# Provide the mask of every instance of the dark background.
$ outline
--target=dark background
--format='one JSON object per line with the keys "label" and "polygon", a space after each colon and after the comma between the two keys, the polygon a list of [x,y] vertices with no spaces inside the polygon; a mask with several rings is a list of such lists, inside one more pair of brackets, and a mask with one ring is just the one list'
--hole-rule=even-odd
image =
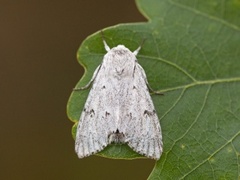
{"label": "dark background", "polygon": [[68,179],[72,180],[79,179],[146,179],[154,165],[154,160],[136,160],[128,161],[107,159],[95,156],[91,156],[80,160],[74,152],[74,143],[71,133],[72,122],[66,117],[66,105],[72,89],[83,74],[83,69],[76,60],[76,53],[82,41],[89,35],[104,28],[121,23],[147,21],[144,17],[139,13],[133,0],[123,0],[119,1],[109,0],[100,1],[92,0],[74,0],[70,1],[64,0],[53,0],[49,1],[43,0],[0,0],[0,109],[0,179],[9,180],[21,180],[30,179],[38,180],[59,179]]}

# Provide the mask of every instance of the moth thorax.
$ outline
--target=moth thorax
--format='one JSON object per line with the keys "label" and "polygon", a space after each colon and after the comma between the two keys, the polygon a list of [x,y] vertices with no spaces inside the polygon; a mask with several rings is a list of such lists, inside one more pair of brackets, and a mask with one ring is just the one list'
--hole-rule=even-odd
{"label": "moth thorax", "polygon": [[125,136],[122,132],[121,134],[117,128],[116,132],[114,132],[110,134],[109,133],[108,139],[109,143],[114,143],[118,144],[125,143]]}

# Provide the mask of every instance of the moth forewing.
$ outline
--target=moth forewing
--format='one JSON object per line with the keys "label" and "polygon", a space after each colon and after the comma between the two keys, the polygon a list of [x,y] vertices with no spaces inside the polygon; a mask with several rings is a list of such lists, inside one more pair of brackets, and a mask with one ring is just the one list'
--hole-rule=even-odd
{"label": "moth forewing", "polygon": [[96,69],[90,82],[84,87],[78,89],[84,89],[92,85],[92,86],[80,117],[76,135],[75,150],[79,158],[82,158],[98,152],[111,143],[126,143],[135,151],[150,158],[159,159],[162,153],[162,138],[161,129],[158,117],[148,90],[149,88],[147,81],[146,75],[143,69],[137,61],[136,57],[141,47],[132,52],[122,44],[110,49],[104,39],[104,46],[107,52],[104,56],[102,64]]}

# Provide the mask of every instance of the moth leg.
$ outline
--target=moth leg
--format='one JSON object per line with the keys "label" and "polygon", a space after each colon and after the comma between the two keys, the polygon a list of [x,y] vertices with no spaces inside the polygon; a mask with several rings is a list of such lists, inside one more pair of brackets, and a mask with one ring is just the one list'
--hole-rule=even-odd
{"label": "moth leg", "polygon": [[79,88],[74,88],[73,91],[76,91],[88,89],[92,84],[96,77],[97,76],[102,64],[100,64],[94,72],[94,73],[91,79],[87,84],[87,85],[84,86]]}
{"label": "moth leg", "polygon": [[161,95],[165,95],[163,93],[155,91],[151,88],[147,80],[147,78],[145,72],[142,67],[138,64],[136,64],[137,68],[139,68],[141,73],[144,78],[144,80],[148,88],[149,92],[154,94]]}
{"label": "moth leg", "polygon": [[149,90],[149,92],[157,95],[165,95],[163,93],[155,91],[151,88],[147,81],[145,81]]}

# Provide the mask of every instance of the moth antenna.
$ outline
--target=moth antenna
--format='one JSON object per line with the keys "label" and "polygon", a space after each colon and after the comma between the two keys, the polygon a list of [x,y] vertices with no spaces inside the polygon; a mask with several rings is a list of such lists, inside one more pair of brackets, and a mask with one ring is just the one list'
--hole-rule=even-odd
{"label": "moth antenna", "polygon": [[103,31],[101,31],[101,34],[104,45],[104,47],[107,52],[110,51],[110,48],[107,44],[104,37]]}
{"label": "moth antenna", "polygon": [[143,39],[140,45],[133,53],[136,57],[137,55],[140,50],[146,39]]}

